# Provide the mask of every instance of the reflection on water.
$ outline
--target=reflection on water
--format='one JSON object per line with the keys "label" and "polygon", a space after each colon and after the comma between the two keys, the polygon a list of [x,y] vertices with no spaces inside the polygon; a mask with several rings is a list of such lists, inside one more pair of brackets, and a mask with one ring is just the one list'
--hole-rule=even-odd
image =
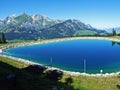
{"label": "reflection on water", "polygon": [[120,46],[120,42],[112,41],[112,46],[114,46],[116,44]]}

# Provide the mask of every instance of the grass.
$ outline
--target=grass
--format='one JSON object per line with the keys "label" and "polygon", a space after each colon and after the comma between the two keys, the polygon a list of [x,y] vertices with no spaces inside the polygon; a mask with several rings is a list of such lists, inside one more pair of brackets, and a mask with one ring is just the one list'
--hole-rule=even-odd
{"label": "grass", "polygon": [[0,56],[0,61],[4,63],[8,64],[16,68],[17,68],[21,69],[26,67],[29,66],[29,65],[19,61],[8,58],[7,58]]}
{"label": "grass", "polygon": [[[75,89],[82,90],[120,90],[120,89],[119,89],[115,86],[118,84],[120,84],[120,78],[116,76],[112,77],[99,77],[85,76],[72,76],[74,83],[71,85],[74,86]],[[64,82],[64,78],[68,77],[68,75],[65,76],[65,74],[63,80]]]}
{"label": "grass", "polygon": [[[54,87],[58,87],[59,89],[63,87],[64,88],[66,89],[64,90],[74,90],[74,88],[72,86],[68,85],[67,85],[63,82],[59,80],[52,80],[46,77],[46,73],[43,73],[35,74],[27,70],[29,69],[26,69],[30,67],[30,66],[24,63],[19,61],[15,61],[15,60],[0,56],[0,90],[9,90],[10,87],[11,89],[12,90],[53,90]],[[5,78],[10,74],[14,74],[16,75],[16,79],[14,81],[8,80]]]}
{"label": "grass", "polygon": [[76,31],[77,32],[73,35],[77,36],[81,36],[82,34],[82,36],[87,35],[96,35],[97,33],[98,32],[87,30],[80,30]]}
{"label": "grass", "polygon": [[[100,77],[84,76],[71,76],[73,80],[73,83],[70,85],[75,88],[70,90],[120,90],[120,89],[118,89],[116,85],[119,84],[120,84],[120,78],[118,76],[104,77]],[[44,88],[42,87],[47,86],[44,90],[52,90],[48,88],[51,87],[48,84],[45,83],[49,83],[48,82],[52,84],[50,84],[52,88],[53,85],[54,87],[54,83],[56,86],[60,87],[58,86],[66,87],[66,85],[60,84],[63,83],[65,83],[65,79],[71,75],[68,75],[64,74],[62,79],[58,81],[61,82],[62,83],[59,83],[55,84],[55,82],[54,81],[50,81],[44,78],[41,79],[41,76],[36,77],[38,78],[37,82],[36,79],[34,82],[34,80],[31,82],[30,83],[30,87],[29,86],[29,85],[28,85],[26,80],[19,80],[19,83],[23,83],[19,85],[21,85],[21,88],[26,89],[26,87],[32,88],[34,87],[39,88],[37,89],[40,90],[38,89],[40,88]],[[0,62],[6,63],[7,64],[18,69],[22,69],[27,67],[30,66],[22,62],[18,61],[16,61],[12,59],[1,57],[0,58]],[[2,74],[4,77],[4,73],[9,73],[11,72],[10,68],[2,68],[0,65],[0,75]],[[27,77],[31,77],[34,78],[37,76],[33,76],[33,75],[29,73],[23,72],[24,73],[28,75]],[[44,84],[44,86],[42,86],[40,85]],[[41,82],[42,79],[42,84]],[[65,89],[68,90],[70,89]],[[25,87],[24,85],[26,85]],[[18,75],[18,72],[17,73]]]}

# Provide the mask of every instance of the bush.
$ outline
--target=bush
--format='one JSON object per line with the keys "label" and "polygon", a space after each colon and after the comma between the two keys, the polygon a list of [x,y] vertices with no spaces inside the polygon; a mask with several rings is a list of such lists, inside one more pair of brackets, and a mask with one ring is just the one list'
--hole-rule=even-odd
{"label": "bush", "polygon": [[45,69],[46,71],[46,67],[38,65],[31,65],[23,69],[31,73],[39,75],[43,73],[44,71]]}
{"label": "bush", "polygon": [[73,83],[73,79],[70,77],[69,77],[65,79],[65,83],[68,85],[72,83]]}
{"label": "bush", "polygon": [[49,79],[56,80],[60,80],[62,78],[63,74],[63,72],[58,70],[49,70],[46,74],[46,75]]}
{"label": "bush", "polygon": [[120,88],[120,84],[118,84],[116,85],[119,90]]}

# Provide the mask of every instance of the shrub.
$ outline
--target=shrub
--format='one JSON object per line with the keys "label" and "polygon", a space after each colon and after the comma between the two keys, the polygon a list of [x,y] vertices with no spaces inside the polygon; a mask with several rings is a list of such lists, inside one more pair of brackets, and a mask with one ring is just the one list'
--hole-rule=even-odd
{"label": "shrub", "polygon": [[70,77],[69,77],[65,79],[65,83],[68,85],[72,83],[73,83],[73,79]]}
{"label": "shrub", "polygon": [[36,74],[38,75],[43,73],[44,71],[45,69],[46,71],[46,67],[38,65],[31,65],[23,69],[31,73]]}
{"label": "shrub", "polygon": [[49,70],[46,74],[46,75],[49,79],[56,80],[60,80],[62,78],[63,74],[63,72],[58,70]]}
{"label": "shrub", "polygon": [[120,88],[120,84],[118,84],[116,85],[119,90]]}

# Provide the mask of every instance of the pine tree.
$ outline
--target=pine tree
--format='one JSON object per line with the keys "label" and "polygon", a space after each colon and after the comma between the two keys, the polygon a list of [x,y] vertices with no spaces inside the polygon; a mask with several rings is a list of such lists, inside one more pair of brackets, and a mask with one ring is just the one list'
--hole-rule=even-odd
{"label": "pine tree", "polygon": [[114,37],[116,34],[116,29],[115,31],[113,27],[112,35],[113,34]]}
{"label": "pine tree", "polygon": [[6,41],[4,33],[2,31],[1,38],[1,43],[6,43]]}

